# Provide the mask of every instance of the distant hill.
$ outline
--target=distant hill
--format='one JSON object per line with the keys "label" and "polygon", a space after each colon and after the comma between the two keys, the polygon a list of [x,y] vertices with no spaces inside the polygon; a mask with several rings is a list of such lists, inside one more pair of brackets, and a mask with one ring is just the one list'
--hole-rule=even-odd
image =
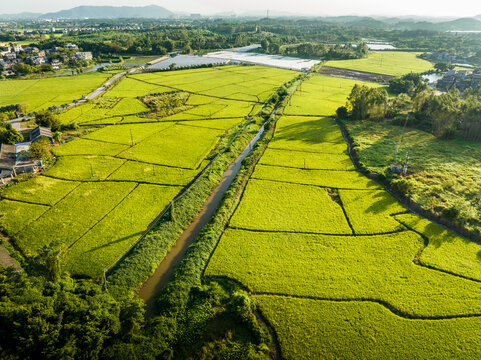
{"label": "distant hill", "polygon": [[167,18],[173,15],[174,13],[160,6],[152,5],[151,6],[139,7],[132,7],[124,6],[120,7],[108,6],[80,6],[72,9],[59,11],[59,12],[48,13],[40,16],[39,19],[83,19],[87,18],[92,19],[104,19],[127,18]]}
{"label": "distant hill", "polygon": [[463,18],[450,21],[442,22],[435,24],[429,24],[429,28],[433,30],[447,31],[448,30],[481,30],[481,21],[474,18]]}
{"label": "distant hill", "polygon": [[0,19],[5,20],[16,20],[31,19],[35,19],[40,17],[42,15],[38,13],[24,12],[23,13],[13,14],[0,14]]}

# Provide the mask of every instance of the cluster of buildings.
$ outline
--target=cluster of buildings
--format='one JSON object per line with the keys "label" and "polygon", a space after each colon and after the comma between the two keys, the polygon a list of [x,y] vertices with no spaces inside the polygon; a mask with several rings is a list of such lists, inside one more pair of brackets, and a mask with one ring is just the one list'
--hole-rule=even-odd
{"label": "cluster of buildings", "polygon": [[476,74],[471,71],[467,71],[463,70],[461,71],[449,70],[437,83],[437,89],[444,90],[448,91],[454,87],[455,87],[462,92],[470,87],[474,89],[479,85],[481,85],[481,74]]}
{"label": "cluster of buildings", "polygon": [[[0,70],[2,75],[7,76],[11,76],[15,75],[15,68],[19,63],[23,63],[34,66],[38,66],[46,64],[50,64],[54,70],[59,70],[63,63],[60,58],[64,61],[69,60],[92,60],[93,57],[91,52],[81,52],[76,44],[67,44],[64,48],[56,47],[46,50],[39,50],[38,48],[25,45],[14,44],[11,46],[4,43],[0,43]],[[73,56],[71,51],[67,54],[66,50],[73,50]],[[28,56],[24,56],[24,54],[28,54]],[[59,56],[52,56],[55,54]],[[19,55],[23,52],[22,56]]]}
{"label": "cluster of buildings", "polygon": [[446,62],[458,65],[468,66],[469,60],[467,57],[463,56],[459,56],[455,54],[448,52],[434,52],[432,53],[424,55],[426,59],[433,62]]}
{"label": "cluster of buildings", "polygon": [[26,142],[18,143],[14,145],[6,144],[0,144],[0,183],[3,184],[10,179],[14,178],[17,174],[36,172],[43,165],[41,160],[37,159],[32,159],[29,153],[30,145],[34,142],[38,141],[42,139],[47,139],[53,143],[52,133],[50,129],[39,126],[38,127],[30,131],[30,141]]}

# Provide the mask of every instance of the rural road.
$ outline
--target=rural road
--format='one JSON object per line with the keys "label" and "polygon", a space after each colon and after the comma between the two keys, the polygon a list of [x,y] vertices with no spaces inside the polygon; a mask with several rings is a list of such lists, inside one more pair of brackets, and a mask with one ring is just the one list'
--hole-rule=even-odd
{"label": "rural road", "polygon": [[[127,72],[123,72],[118,74],[114,76],[108,80],[97,89],[88,95],[83,98],[86,99],[90,100],[95,98],[105,91],[107,87],[111,85],[121,78],[122,77],[133,71],[131,70],[135,70],[138,68],[133,68],[135,69],[132,69]],[[70,107],[74,104],[69,104],[69,108]]]}
{"label": "rural road", "polygon": [[[114,76],[109,79],[98,88],[86,96],[82,99],[77,101],[78,102],[73,102],[64,107],[59,108],[53,111],[54,113],[68,109],[75,106],[79,104],[85,103],[87,100],[91,100],[97,97],[103,93],[106,89],[117,81],[124,76],[131,73],[143,68],[143,66],[139,67],[133,68],[128,71],[123,72],[118,74]],[[21,129],[21,123],[24,121],[29,120],[33,118],[33,116],[27,116],[7,121],[12,125],[12,127],[18,131],[22,130]]]}

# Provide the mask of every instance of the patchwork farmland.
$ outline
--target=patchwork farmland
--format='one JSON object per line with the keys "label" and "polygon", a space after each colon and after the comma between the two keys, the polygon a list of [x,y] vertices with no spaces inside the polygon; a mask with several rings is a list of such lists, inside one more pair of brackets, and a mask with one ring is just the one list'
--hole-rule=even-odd
{"label": "patchwork farmland", "polygon": [[[296,72],[258,67],[228,67],[134,75],[122,81],[100,99],[73,108],[59,115],[61,122],[68,123],[75,121],[91,131],[86,135],[55,148],[56,164],[42,175],[7,189],[1,193],[0,210],[4,216],[2,222],[4,230],[10,235],[21,252],[28,257],[34,257],[44,245],[60,242],[66,251],[64,260],[66,269],[74,276],[99,278],[103,270],[111,266],[132,247],[148,227],[162,212],[211,162],[226,134],[235,134],[248,119],[257,112],[278,86],[296,76]],[[178,112],[172,115],[153,110],[146,105],[145,96],[155,100],[156,96],[169,96],[182,101],[174,107]]]}
{"label": "patchwork farmland", "polygon": [[13,104],[20,104],[25,105],[27,111],[30,112],[44,110],[52,106],[58,106],[70,103],[81,98],[96,89],[112,75],[96,72],[93,72],[75,76],[55,77],[40,79],[0,81],[0,107]]}
{"label": "patchwork farmland", "polygon": [[481,246],[466,240],[433,223],[412,214],[376,183],[359,174],[352,165],[342,133],[332,118],[335,108],[342,105],[352,85],[351,81],[314,75],[296,93],[277,124],[275,133],[244,191],[240,202],[214,252],[205,271],[206,278],[229,278],[242,286],[252,295],[261,311],[276,333],[282,358],[295,359],[343,358],[347,359],[412,358],[432,358],[435,353],[441,358],[471,358],[479,353],[478,343],[481,309],[479,253]]}

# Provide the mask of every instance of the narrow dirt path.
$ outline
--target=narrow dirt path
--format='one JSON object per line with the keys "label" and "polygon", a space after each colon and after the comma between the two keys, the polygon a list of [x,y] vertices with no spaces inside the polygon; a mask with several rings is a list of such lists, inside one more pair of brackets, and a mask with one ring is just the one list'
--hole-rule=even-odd
{"label": "narrow dirt path", "polygon": [[11,266],[13,266],[16,270],[20,271],[21,269],[20,267],[15,261],[1,245],[0,247],[0,264],[3,268],[7,268]]}

